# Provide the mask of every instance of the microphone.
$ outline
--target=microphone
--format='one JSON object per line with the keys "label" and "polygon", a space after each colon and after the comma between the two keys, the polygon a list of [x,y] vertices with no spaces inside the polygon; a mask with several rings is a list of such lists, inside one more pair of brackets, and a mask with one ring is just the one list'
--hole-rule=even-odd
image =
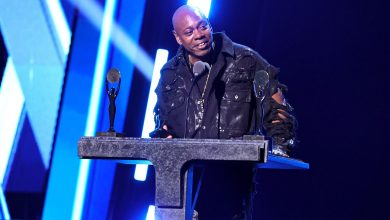
{"label": "microphone", "polygon": [[194,63],[193,69],[193,73],[195,77],[195,79],[199,76],[204,72],[207,70],[209,70],[211,68],[209,64],[206,62],[198,61]]}
{"label": "microphone", "polygon": [[256,71],[255,74],[253,84],[254,91],[257,101],[256,100],[257,109],[256,116],[257,114],[256,125],[256,130],[257,134],[262,135],[263,135],[261,129],[260,125],[264,124],[263,123],[263,114],[264,116],[263,107],[263,101],[266,95],[266,90],[268,87],[270,79],[269,80],[269,75],[266,71],[262,70],[258,71]]}
{"label": "microphone", "polygon": [[262,70],[258,71],[256,71],[254,78],[254,82],[253,87],[254,85],[254,90],[256,98],[260,99],[261,102],[265,97],[265,90],[268,86],[269,82],[269,75],[266,71]]}
{"label": "microphone", "polygon": [[188,111],[189,101],[192,91],[193,88],[200,75],[206,71],[210,70],[210,65],[206,62],[200,61],[198,61],[194,63],[193,68],[192,67],[194,77],[189,91],[186,103],[186,110],[185,121],[185,125],[184,138],[186,138],[187,134],[187,123]]}

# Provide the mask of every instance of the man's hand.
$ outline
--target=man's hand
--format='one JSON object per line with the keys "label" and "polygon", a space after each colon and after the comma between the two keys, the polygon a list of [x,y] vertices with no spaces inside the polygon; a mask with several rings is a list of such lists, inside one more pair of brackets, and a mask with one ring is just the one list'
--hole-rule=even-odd
{"label": "man's hand", "polygon": [[[278,91],[273,95],[272,96],[272,97],[278,104],[285,105],[286,102],[282,92],[279,88]],[[282,114],[285,113],[283,114],[288,114],[287,112],[281,109],[278,109],[279,112],[282,112],[280,113],[278,113],[278,117],[284,120],[285,118],[286,120],[286,116]],[[278,120],[274,120],[274,121],[271,122],[273,123],[281,122]]]}
{"label": "man's hand", "polygon": [[[168,131],[168,127],[165,125],[163,125],[163,129],[167,131]],[[165,138],[173,138],[173,136],[171,135],[169,135]]]}

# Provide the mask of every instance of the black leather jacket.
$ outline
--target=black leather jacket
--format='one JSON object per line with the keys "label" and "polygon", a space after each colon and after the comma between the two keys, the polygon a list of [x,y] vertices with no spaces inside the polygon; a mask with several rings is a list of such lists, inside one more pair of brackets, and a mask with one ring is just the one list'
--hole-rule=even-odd
{"label": "black leather jacket", "polygon": [[[283,140],[294,138],[294,128],[295,120],[290,113],[291,109],[288,104],[280,105],[271,98],[278,88],[285,92],[286,87],[277,81],[278,70],[271,65],[256,52],[248,47],[233,42],[223,33],[214,33],[214,58],[211,65],[210,77],[207,86],[205,82],[207,74],[195,79],[186,58],[186,53],[182,47],[179,48],[177,55],[168,61],[161,70],[161,77],[156,92],[158,99],[155,110],[156,129],[167,124],[169,132],[175,137],[200,138],[233,138],[240,137],[246,134],[253,134],[261,127],[270,136],[283,136]],[[264,70],[269,73],[270,81],[263,104],[264,111],[258,111],[254,94],[253,89],[253,83],[255,71]],[[289,120],[276,124],[271,122],[278,119],[277,109],[284,109]],[[204,96],[205,102],[203,114],[200,106],[196,101],[200,98],[206,85]],[[262,116],[256,112],[263,112]],[[265,120],[260,119],[263,115]]]}

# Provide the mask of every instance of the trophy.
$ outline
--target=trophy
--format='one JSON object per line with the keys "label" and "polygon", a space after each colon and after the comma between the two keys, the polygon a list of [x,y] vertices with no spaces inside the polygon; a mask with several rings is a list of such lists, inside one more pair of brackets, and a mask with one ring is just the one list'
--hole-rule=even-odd
{"label": "trophy", "polygon": [[115,117],[116,111],[116,106],[115,102],[117,97],[120,90],[121,80],[121,76],[119,70],[115,68],[111,68],[108,72],[106,77],[105,84],[106,93],[107,93],[109,100],[109,120],[110,124],[109,128],[107,132],[97,132],[97,136],[123,136],[123,134],[119,133],[116,132],[114,126]]}

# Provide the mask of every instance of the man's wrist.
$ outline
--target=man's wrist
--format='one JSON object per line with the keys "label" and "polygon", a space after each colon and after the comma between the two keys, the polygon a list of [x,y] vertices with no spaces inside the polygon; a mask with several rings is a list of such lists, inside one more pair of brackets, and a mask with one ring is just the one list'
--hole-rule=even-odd
{"label": "man's wrist", "polygon": [[292,148],[295,144],[295,139],[293,138],[289,138],[289,139],[281,137],[273,137],[273,139],[274,145],[278,145],[285,146],[289,148]]}

